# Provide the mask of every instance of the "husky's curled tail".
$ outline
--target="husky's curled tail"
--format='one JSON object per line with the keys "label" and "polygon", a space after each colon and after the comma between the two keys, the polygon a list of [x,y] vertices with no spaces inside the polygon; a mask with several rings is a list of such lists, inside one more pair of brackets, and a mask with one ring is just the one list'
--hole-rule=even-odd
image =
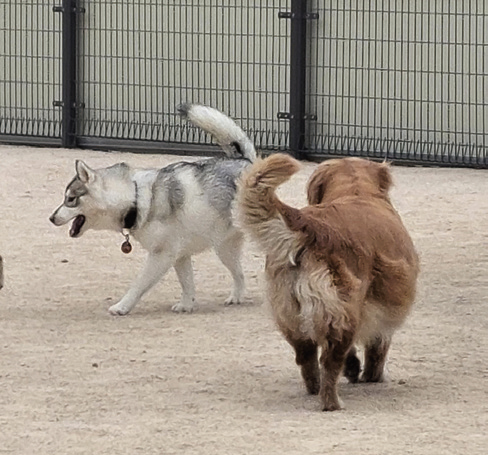
{"label": "husky's curled tail", "polygon": [[274,154],[264,160],[258,160],[245,174],[242,179],[239,197],[242,221],[245,226],[259,243],[266,253],[280,256],[285,252],[289,252],[281,260],[285,262],[293,261],[293,254],[300,248],[299,244],[300,236],[293,225],[299,217],[299,210],[289,206],[280,201],[275,193],[276,188],[287,180],[301,168],[299,162],[288,155],[282,154]]}
{"label": "husky's curled tail", "polygon": [[178,112],[183,118],[187,119],[194,125],[212,135],[215,140],[221,147],[228,157],[233,158],[247,158],[250,162],[254,162],[256,158],[256,152],[253,143],[242,129],[230,118],[216,109],[203,105],[186,103],[178,106]]}

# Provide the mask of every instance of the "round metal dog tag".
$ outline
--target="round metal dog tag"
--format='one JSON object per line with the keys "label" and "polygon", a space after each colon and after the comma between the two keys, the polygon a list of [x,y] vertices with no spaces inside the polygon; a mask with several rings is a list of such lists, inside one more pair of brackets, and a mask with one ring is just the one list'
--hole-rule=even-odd
{"label": "round metal dog tag", "polygon": [[132,246],[128,239],[121,245],[121,249],[123,253],[128,254],[132,251]]}

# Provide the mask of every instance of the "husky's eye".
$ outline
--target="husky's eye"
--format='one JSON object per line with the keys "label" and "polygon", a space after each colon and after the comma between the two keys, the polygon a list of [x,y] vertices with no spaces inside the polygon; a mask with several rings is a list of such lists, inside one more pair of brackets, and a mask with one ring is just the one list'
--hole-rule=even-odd
{"label": "husky's eye", "polygon": [[67,197],[66,202],[69,203],[74,203],[77,198],[72,196],[68,196],[70,197]]}

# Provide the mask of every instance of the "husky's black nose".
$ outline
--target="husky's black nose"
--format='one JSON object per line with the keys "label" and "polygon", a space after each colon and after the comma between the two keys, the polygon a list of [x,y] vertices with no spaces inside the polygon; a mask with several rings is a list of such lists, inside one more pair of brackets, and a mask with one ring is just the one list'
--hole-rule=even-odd
{"label": "husky's black nose", "polygon": [[51,222],[51,223],[55,224],[55,218],[53,213],[49,218],[49,219]]}

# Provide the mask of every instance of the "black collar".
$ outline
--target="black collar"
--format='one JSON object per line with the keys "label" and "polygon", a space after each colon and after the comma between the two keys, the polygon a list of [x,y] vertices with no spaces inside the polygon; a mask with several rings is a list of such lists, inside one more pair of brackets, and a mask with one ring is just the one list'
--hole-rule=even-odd
{"label": "black collar", "polygon": [[133,204],[129,209],[122,221],[123,227],[125,229],[131,230],[132,229],[136,226],[138,213],[137,203],[138,195],[138,189],[137,184],[138,183],[134,182],[135,190],[135,198]]}

